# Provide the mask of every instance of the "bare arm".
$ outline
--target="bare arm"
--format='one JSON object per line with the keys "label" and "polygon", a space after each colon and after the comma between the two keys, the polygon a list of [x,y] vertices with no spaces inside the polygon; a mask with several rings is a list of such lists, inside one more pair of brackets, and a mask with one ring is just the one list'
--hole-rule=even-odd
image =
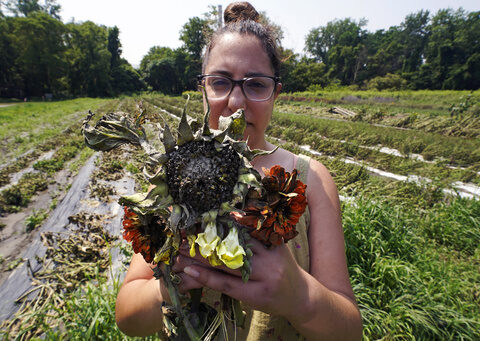
{"label": "bare arm", "polygon": [[140,254],[135,254],[132,258],[128,272],[118,294],[116,302],[116,322],[121,331],[130,336],[146,336],[151,335],[159,331],[162,326],[162,310],[161,308],[164,297],[169,297],[161,288],[161,282],[153,277],[153,272],[150,266],[143,258]]}
{"label": "bare arm", "polygon": [[362,331],[362,325],[361,318],[349,280],[344,247],[344,240],[341,222],[339,201],[336,187],[327,169],[319,163],[312,160],[308,180],[307,194],[310,208],[311,220],[309,231],[310,273],[302,272],[302,277],[307,289],[307,299],[304,304],[299,306],[298,312],[286,317],[302,335],[311,340],[326,339],[357,340],[361,339]]}

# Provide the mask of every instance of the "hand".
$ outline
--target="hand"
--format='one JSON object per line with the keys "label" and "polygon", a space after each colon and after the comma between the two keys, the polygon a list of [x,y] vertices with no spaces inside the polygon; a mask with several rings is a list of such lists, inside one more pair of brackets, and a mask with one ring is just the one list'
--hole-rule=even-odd
{"label": "hand", "polygon": [[253,256],[252,261],[252,270],[249,281],[245,284],[242,280],[240,271],[230,269],[224,266],[213,267],[198,253],[193,259],[189,255],[188,245],[180,248],[180,254],[177,258],[172,270],[178,274],[182,280],[178,287],[182,293],[194,288],[207,287],[226,294],[249,305],[254,309],[286,317],[293,316],[299,312],[294,310],[309,299],[304,278],[305,272],[299,267],[291,253],[285,244],[267,249],[259,241],[251,240]]}

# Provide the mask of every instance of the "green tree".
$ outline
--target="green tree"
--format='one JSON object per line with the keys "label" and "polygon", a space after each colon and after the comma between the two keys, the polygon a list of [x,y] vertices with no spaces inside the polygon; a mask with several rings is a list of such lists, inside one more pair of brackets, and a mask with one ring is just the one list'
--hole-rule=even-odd
{"label": "green tree", "polygon": [[438,11],[432,20],[429,26],[431,34],[426,51],[426,62],[433,72],[430,76],[430,87],[440,89],[476,89],[480,86],[478,78],[478,54],[480,50],[480,12],[467,13],[461,8],[456,11],[449,9]]}
{"label": "green tree", "polygon": [[122,51],[119,36],[120,31],[116,25],[108,30],[108,39],[107,48],[110,53],[110,74],[112,94],[117,95],[121,93],[130,92],[141,90],[145,87],[143,82],[141,79],[139,74],[125,59],[121,58]]}
{"label": "green tree", "polygon": [[282,85],[282,91],[286,92],[305,91],[310,86],[314,84],[324,87],[328,84],[328,80],[326,76],[327,69],[325,64],[309,58],[303,57],[300,60],[298,54],[294,54],[292,50],[285,49],[287,50],[282,50],[282,55],[285,61],[282,65],[280,76]]}
{"label": "green tree", "polygon": [[183,47],[191,54],[194,59],[200,60],[201,58],[202,52],[208,40],[207,37],[211,35],[212,31],[209,25],[209,20],[196,17],[194,17],[189,19],[187,23],[183,25],[182,29],[180,32],[180,39],[183,43]]}
{"label": "green tree", "polygon": [[17,51],[17,56],[15,63],[18,71],[23,81],[23,90],[25,96],[42,96],[44,93],[61,91],[63,87],[61,79],[64,73],[66,65],[64,54],[65,48],[62,38],[66,32],[62,22],[42,12],[35,12],[26,17],[22,17],[12,18],[12,41]]}
{"label": "green tree", "polygon": [[306,52],[318,62],[324,63],[328,69],[328,74],[331,79],[339,79],[343,85],[350,84],[356,81],[358,73],[362,70],[366,62],[367,55],[364,43],[366,36],[366,32],[362,27],[366,25],[366,20],[361,19],[358,23],[349,18],[341,20],[336,20],[329,22],[326,26],[312,29],[306,38],[305,47]]}
{"label": "green tree", "polygon": [[55,0],[45,0],[44,5],[40,5],[39,0],[7,0],[5,3],[6,8],[12,13],[16,16],[22,15],[26,17],[36,12],[43,12],[53,17],[53,18],[60,19],[59,14],[61,7]]}
{"label": "green tree", "polygon": [[305,51],[318,61],[329,65],[329,53],[332,48],[337,45],[354,47],[363,42],[366,31],[361,28],[367,24],[366,19],[361,19],[358,23],[349,18],[341,20],[336,20],[328,22],[326,26],[312,29],[306,37],[305,46]]}
{"label": "green tree", "polygon": [[408,15],[400,26],[401,30],[400,36],[402,48],[402,72],[416,72],[422,64],[425,52],[426,45],[430,34],[428,27],[429,19],[429,11],[423,11],[423,10],[413,14]]}
{"label": "green tree", "polygon": [[149,50],[147,54],[143,57],[140,63],[140,71],[142,74],[145,73],[149,64],[154,61],[169,57],[173,58],[174,54],[174,50],[168,47],[153,46]]}
{"label": "green tree", "polygon": [[145,75],[145,80],[155,91],[159,91],[166,94],[175,94],[178,80],[175,68],[175,59],[168,57],[158,60],[156,60],[148,64]]}
{"label": "green tree", "polygon": [[152,89],[169,94],[179,94],[185,90],[192,90],[196,88],[196,80],[195,76],[200,73],[202,63],[182,48],[173,50],[169,48],[156,46],[151,48],[148,54],[143,57],[140,66],[140,71],[144,80]]}
{"label": "green tree", "polygon": [[74,95],[88,96],[93,97],[112,95],[110,68],[111,62],[111,54],[108,49],[108,29],[104,26],[99,26],[89,20],[80,24],[70,23],[68,26],[67,45],[68,49],[66,53],[67,59],[69,63],[67,76],[70,92]]}
{"label": "green tree", "polygon": [[108,34],[108,43],[107,48],[111,55],[111,59],[110,61],[111,69],[115,67],[119,64],[121,55],[122,52],[121,47],[122,46],[119,38],[119,30],[117,26],[113,26],[115,27],[109,29]]}
{"label": "green tree", "polygon": [[11,18],[0,16],[0,93],[0,97],[20,97],[23,93],[23,85],[15,63],[18,53],[13,42],[11,22],[13,18]]}

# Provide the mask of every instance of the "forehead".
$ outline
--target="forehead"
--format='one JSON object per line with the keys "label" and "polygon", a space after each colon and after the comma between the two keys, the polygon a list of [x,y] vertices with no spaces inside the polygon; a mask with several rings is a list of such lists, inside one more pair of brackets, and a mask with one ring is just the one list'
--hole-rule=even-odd
{"label": "forehead", "polygon": [[205,73],[219,72],[230,73],[234,78],[243,77],[249,74],[256,74],[273,75],[273,69],[269,58],[263,46],[258,38],[254,36],[246,34],[231,33],[227,33],[218,38],[210,52],[207,64],[205,68]]}

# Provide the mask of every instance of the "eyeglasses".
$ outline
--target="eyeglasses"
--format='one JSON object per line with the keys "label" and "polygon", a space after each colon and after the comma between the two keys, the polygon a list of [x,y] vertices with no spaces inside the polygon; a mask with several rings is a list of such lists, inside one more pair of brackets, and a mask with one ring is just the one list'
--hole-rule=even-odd
{"label": "eyeglasses", "polygon": [[211,75],[199,75],[197,78],[199,85],[204,86],[208,98],[218,99],[222,99],[229,96],[236,84],[240,85],[242,91],[246,98],[252,101],[265,101],[271,98],[279,81],[279,77],[261,76],[247,77],[239,80],[235,80],[227,76]]}

